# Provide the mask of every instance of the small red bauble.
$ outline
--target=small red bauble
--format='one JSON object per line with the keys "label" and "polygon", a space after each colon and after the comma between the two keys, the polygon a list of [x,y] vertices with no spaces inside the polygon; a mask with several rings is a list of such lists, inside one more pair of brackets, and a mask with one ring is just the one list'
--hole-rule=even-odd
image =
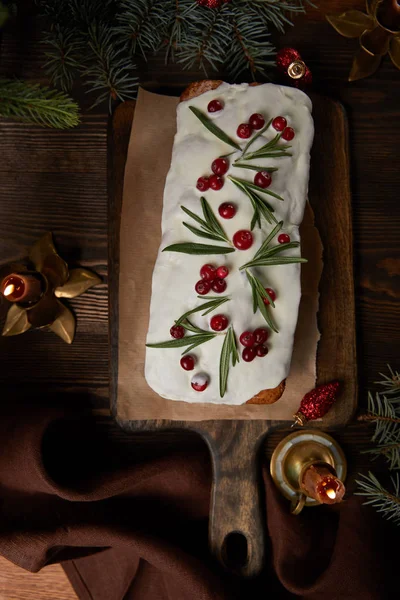
{"label": "small red bauble", "polygon": [[212,9],[221,8],[222,4],[230,2],[230,0],[197,0],[197,4],[201,6],[203,6],[207,8]]}
{"label": "small red bauble", "polygon": [[254,334],[250,331],[244,331],[240,336],[240,342],[242,345],[246,347],[250,347],[254,346],[255,342],[255,338]]}
{"label": "small red bauble", "polygon": [[197,189],[202,192],[206,192],[209,189],[210,185],[209,178],[204,176],[200,177],[199,177],[196,184]]}
{"label": "small red bauble", "polygon": [[234,217],[236,213],[236,208],[233,204],[229,203],[224,203],[219,206],[219,207],[218,211],[221,217],[226,219],[230,219]]}
{"label": "small red bauble", "polygon": [[318,386],[306,394],[301,401],[299,409],[294,417],[296,423],[303,426],[308,420],[314,420],[323,417],[329,410],[336,400],[340,385],[338,381],[333,381],[327,384]]}
{"label": "small red bauble", "polygon": [[281,116],[277,116],[279,117],[275,117],[272,122],[272,125],[275,130],[279,132],[283,131],[287,125],[287,122],[285,118]]}
{"label": "small red bauble", "polygon": [[252,127],[253,129],[258,130],[262,129],[262,128],[265,124],[265,120],[262,114],[258,113],[255,113],[250,116],[249,123]]}
{"label": "small red bauble", "polygon": [[191,386],[195,391],[200,392],[204,391],[207,387],[209,382],[209,379],[207,375],[203,373],[198,373],[193,376],[191,380]]}
{"label": "small red bauble", "polygon": [[185,370],[189,371],[194,369],[195,363],[195,358],[191,355],[186,355],[181,358],[180,363],[181,367]]}
{"label": "small red bauble", "polygon": [[262,344],[255,347],[255,349],[256,355],[259,357],[263,357],[267,355],[268,353],[268,347]]}
{"label": "small red bauble", "polygon": [[233,243],[236,248],[240,250],[247,250],[252,246],[253,242],[253,237],[251,232],[247,230],[239,230],[234,234],[233,239]]}
{"label": "small red bauble", "polygon": [[215,267],[210,264],[206,264],[201,267],[200,271],[200,275],[203,280],[209,281],[213,281],[216,277],[217,276]]}
{"label": "small red bauble", "polygon": [[301,60],[301,55],[295,48],[285,47],[278,51],[276,57],[277,66],[281,71],[285,72],[291,63],[296,60]]}
{"label": "small red bauble", "polygon": [[221,331],[225,330],[228,325],[228,320],[226,316],[221,314],[220,314],[213,316],[210,321],[210,325],[212,330],[217,331]]}
{"label": "small red bauble", "polygon": [[[276,296],[276,294],[274,290],[270,288],[265,288],[266,291],[269,296],[273,302],[275,302]],[[271,302],[267,299],[269,298],[263,298],[263,300],[264,304],[269,305],[270,303]]]}
{"label": "small red bauble", "polygon": [[237,136],[243,139],[248,139],[252,135],[253,129],[251,125],[243,123],[239,125],[237,129]]}
{"label": "small red bauble", "polygon": [[312,74],[309,68],[307,67],[306,66],[305,72],[302,78],[294,80],[293,79],[293,84],[298,88],[302,89],[312,83]]}
{"label": "small red bauble", "polygon": [[295,137],[295,133],[294,129],[290,127],[286,127],[281,136],[285,141],[290,141]]}
{"label": "small red bauble", "polygon": [[180,339],[184,337],[185,335],[185,330],[183,326],[177,325],[175,325],[170,328],[170,336],[176,339]]}
{"label": "small red bauble", "polygon": [[283,233],[278,236],[278,243],[282,244],[291,242],[290,241],[290,237],[288,234],[284,233]]}
{"label": "small red bauble", "polygon": [[227,286],[227,282],[222,278],[217,278],[212,282],[211,286],[212,290],[216,293],[222,293],[226,290]]}
{"label": "small red bauble", "polygon": [[242,357],[245,362],[249,362],[253,361],[256,355],[255,349],[252,347],[245,347],[242,353]]}
{"label": "small red bauble", "polygon": [[217,112],[223,109],[223,105],[221,101],[217,100],[212,100],[214,101],[210,101],[207,107],[208,112],[212,113]]}
{"label": "small red bauble", "polygon": [[205,295],[210,292],[211,286],[211,285],[209,281],[201,279],[201,280],[196,283],[195,286],[195,291],[200,295]]}
{"label": "small red bauble", "polygon": [[221,279],[225,279],[228,275],[229,273],[229,269],[225,266],[220,266],[219,268],[218,266],[216,273],[217,273],[217,277]]}
{"label": "small red bauble", "polygon": [[269,335],[269,331],[267,329],[263,328],[256,328],[253,333],[255,338],[255,343],[258,344],[262,344],[267,341]]}
{"label": "small red bauble", "polygon": [[210,188],[216,191],[220,190],[223,186],[224,182],[223,178],[214,174],[210,176],[209,180]]}
{"label": "small red bauble", "polygon": [[225,158],[216,158],[212,163],[211,168],[214,174],[219,175],[223,175],[228,171],[229,167],[229,161]]}
{"label": "small red bauble", "polygon": [[254,181],[255,185],[256,185],[262,188],[267,188],[271,185],[272,179],[271,174],[267,171],[260,171],[255,174]]}

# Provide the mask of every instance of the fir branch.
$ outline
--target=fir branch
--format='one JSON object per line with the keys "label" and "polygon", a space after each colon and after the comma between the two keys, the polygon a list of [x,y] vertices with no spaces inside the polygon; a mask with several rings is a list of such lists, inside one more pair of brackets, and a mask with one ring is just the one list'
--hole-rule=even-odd
{"label": "fir branch", "polygon": [[396,408],[384,395],[376,392],[375,399],[370,392],[368,395],[368,410],[367,414],[358,416],[358,420],[375,424],[375,431],[371,441],[381,444],[385,444],[395,436],[400,437],[400,430],[398,426],[400,423],[400,407]]}
{"label": "fir branch", "polygon": [[382,486],[376,477],[370,471],[368,475],[360,475],[364,479],[355,481],[361,490],[355,494],[365,496],[368,500],[363,504],[370,504],[380,513],[386,518],[393,521],[396,525],[400,525],[400,478],[398,472],[395,477],[391,477],[391,481],[393,486],[393,493]]}
{"label": "fir branch", "polygon": [[54,85],[59,86],[65,91],[69,91],[72,87],[74,80],[79,74],[82,65],[81,61],[82,45],[76,38],[76,34],[74,31],[64,30],[56,24],[53,29],[46,35],[45,39],[48,49],[45,53],[47,60],[44,66],[45,70]]}
{"label": "fir branch", "polygon": [[[389,401],[392,403],[396,403],[400,402],[400,374],[398,371],[394,371],[388,364],[389,376],[382,373],[379,374],[383,377],[383,380],[376,382],[377,385],[381,385],[384,389],[385,396],[389,396]],[[394,398],[391,396],[397,396]]]}
{"label": "fir branch", "polygon": [[70,128],[79,124],[78,105],[64,93],[36,84],[31,84],[15,80],[0,79],[0,116],[38,124],[44,126],[61,129]]}
{"label": "fir branch", "polygon": [[166,0],[165,9],[168,15],[168,21],[165,34],[165,39],[166,51],[165,60],[167,63],[170,58],[174,59],[177,52],[181,50],[187,39],[193,23],[197,18],[196,13],[198,6],[196,0]]}
{"label": "fir branch", "polygon": [[146,60],[148,52],[156,53],[160,47],[162,42],[164,32],[168,22],[168,15],[165,9],[165,3],[155,0],[121,0],[119,7],[119,13],[117,16],[117,24],[115,28],[115,33],[119,34],[122,40],[127,40],[134,55],[138,50]]}
{"label": "fir branch", "polygon": [[[293,26],[293,22],[288,15],[293,14],[305,13],[305,3],[312,5],[310,6],[315,6],[311,1],[307,0],[305,2],[302,0],[286,0],[282,2],[278,0],[271,2],[264,0],[253,0],[251,8],[256,18],[263,20],[267,26],[269,21],[276,29],[282,33],[285,33],[285,25]],[[240,0],[243,2],[248,0]]]}

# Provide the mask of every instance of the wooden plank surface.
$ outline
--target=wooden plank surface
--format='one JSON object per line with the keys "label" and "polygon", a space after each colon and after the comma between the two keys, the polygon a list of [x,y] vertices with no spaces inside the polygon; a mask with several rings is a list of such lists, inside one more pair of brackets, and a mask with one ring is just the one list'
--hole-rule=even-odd
{"label": "wooden plank surface", "polygon": [[77,597],[62,568],[60,565],[52,565],[45,568],[39,573],[30,573],[8,561],[4,558],[0,556],[0,600],[76,600]]}

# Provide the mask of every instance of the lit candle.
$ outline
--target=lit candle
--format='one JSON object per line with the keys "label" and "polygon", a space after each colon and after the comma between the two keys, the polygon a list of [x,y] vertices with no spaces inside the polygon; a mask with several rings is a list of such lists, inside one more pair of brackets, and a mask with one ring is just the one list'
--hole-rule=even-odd
{"label": "lit candle", "polygon": [[400,31],[400,4],[399,0],[383,0],[380,6],[379,6],[377,14],[379,22],[387,29],[391,31]]}
{"label": "lit candle", "polygon": [[341,502],[345,493],[345,487],[342,481],[336,477],[334,469],[328,463],[314,463],[307,467],[302,474],[300,485],[302,491],[308,496],[313,498],[323,504],[333,504]]}
{"label": "lit candle", "polygon": [[32,303],[38,301],[43,292],[43,283],[41,275],[39,274],[12,273],[3,279],[0,285],[0,291],[6,299],[12,302]]}

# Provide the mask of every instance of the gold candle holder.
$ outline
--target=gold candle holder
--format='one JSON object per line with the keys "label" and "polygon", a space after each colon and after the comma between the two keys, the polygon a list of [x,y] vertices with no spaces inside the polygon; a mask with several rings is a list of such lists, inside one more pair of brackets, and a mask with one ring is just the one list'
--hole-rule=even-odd
{"label": "gold candle holder", "polygon": [[275,484],[283,495],[291,502],[291,514],[299,514],[304,507],[314,507],[322,504],[317,500],[305,494],[302,486],[303,476],[306,470],[312,465],[326,465],[341,482],[345,480],[347,472],[347,462],[344,454],[338,443],[330,436],[324,432],[313,430],[300,430],[289,435],[280,442],[275,449],[271,459],[270,468],[271,475]]}
{"label": "gold candle holder", "polygon": [[[97,275],[80,267],[69,270],[67,263],[59,256],[54,246],[51,233],[46,233],[31,247],[27,262],[15,263],[0,268],[0,300],[11,301],[2,334],[4,336],[14,336],[25,332],[33,328],[41,329],[47,327],[67,343],[72,343],[74,337],[76,324],[74,315],[65,304],[61,302],[58,298],[75,298],[102,281]],[[15,292],[14,288],[18,291],[18,284],[21,284],[21,293],[12,298],[6,299],[10,294]],[[22,287],[28,287],[28,291],[32,292],[28,297]],[[33,285],[35,281],[40,282],[36,289]]]}

